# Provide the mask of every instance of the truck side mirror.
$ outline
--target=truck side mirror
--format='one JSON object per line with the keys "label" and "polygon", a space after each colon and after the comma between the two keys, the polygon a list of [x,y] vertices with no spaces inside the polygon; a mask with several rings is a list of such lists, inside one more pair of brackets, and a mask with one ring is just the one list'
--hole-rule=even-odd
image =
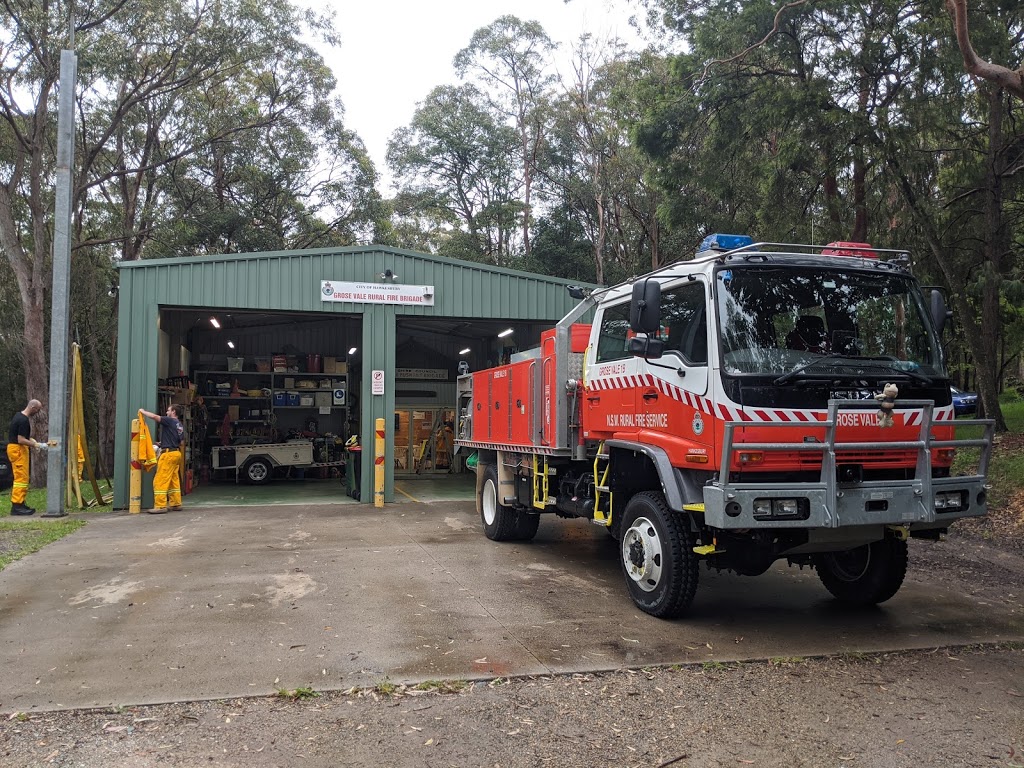
{"label": "truck side mirror", "polygon": [[636,336],[629,339],[628,344],[628,349],[631,355],[635,357],[642,357],[646,359],[657,359],[663,357],[664,347],[664,340],[653,338],[646,336]]}
{"label": "truck side mirror", "polygon": [[634,284],[632,294],[629,319],[631,329],[635,332],[640,333],[653,334],[658,332],[660,328],[660,310],[661,288],[660,283],[656,280],[649,278]]}
{"label": "truck side mirror", "polygon": [[937,288],[932,288],[930,295],[930,311],[932,321],[938,335],[941,338],[946,322],[951,319],[953,315],[952,311],[947,309],[944,297],[941,291]]}

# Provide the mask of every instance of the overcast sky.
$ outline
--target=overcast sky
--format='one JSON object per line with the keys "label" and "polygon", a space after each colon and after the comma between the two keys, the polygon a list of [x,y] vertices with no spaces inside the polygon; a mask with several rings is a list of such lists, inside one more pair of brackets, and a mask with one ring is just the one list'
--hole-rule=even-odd
{"label": "overcast sky", "polygon": [[[571,44],[585,31],[600,37],[615,35],[634,41],[628,22],[629,0],[488,0],[335,0],[336,23],[342,42],[340,49],[322,52],[338,78],[338,92],[346,107],[345,124],[361,136],[379,172],[388,180],[385,158],[387,143],[394,130],[410,122],[418,101],[422,101],[434,86],[458,82],[451,63],[456,53],[468,45],[474,32],[506,14],[540,22],[551,39],[562,44],[558,53],[567,62]],[[385,181],[380,192],[390,194],[389,184]]]}

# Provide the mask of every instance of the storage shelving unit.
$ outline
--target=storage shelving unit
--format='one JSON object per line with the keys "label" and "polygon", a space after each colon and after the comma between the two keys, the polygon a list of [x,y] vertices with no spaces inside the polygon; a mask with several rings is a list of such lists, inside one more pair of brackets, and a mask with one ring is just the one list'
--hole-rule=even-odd
{"label": "storage shelving unit", "polygon": [[[210,452],[208,446],[218,444],[217,438],[229,406],[238,407],[238,416],[229,420],[232,427],[232,437],[278,438],[279,415],[307,413],[311,416],[321,416],[321,408],[330,408],[329,414],[339,426],[339,436],[348,420],[348,383],[347,374],[212,370],[195,370],[193,377],[197,385],[197,394],[203,398],[206,414],[205,428],[202,436],[205,454]],[[316,398],[317,393],[329,393],[326,404],[299,405],[275,404],[275,393],[296,392]],[[341,387],[284,387],[285,379],[294,380],[331,380],[332,384],[340,382]],[[258,397],[245,394],[235,395],[210,387],[209,382],[233,384],[241,393],[259,389],[267,393]],[[344,404],[334,404],[333,394],[336,389],[343,389],[346,393]],[[257,410],[260,415],[251,415]]]}

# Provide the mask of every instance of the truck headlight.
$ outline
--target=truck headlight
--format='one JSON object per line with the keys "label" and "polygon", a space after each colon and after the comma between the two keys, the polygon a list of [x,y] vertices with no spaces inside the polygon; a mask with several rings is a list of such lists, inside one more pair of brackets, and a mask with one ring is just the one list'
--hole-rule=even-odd
{"label": "truck headlight", "polygon": [[940,492],[935,495],[934,503],[934,507],[937,511],[948,512],[959,510],[965,507],[963,491],[952,491],[950,492]]}
{"label": "truck headlight", "polygon": [[753,503],[753,517],[758,520],[801,520],[809,518],[809,501],[805,498],[756,498]]}

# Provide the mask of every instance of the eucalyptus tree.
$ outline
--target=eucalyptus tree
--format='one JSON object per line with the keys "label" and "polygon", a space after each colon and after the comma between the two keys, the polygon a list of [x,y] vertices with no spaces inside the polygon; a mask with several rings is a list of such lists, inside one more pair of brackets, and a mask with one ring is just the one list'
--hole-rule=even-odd
{"label": "eucalyptus tree", "polygon": [[492,263],[499,266],[513,266],[519,256],[518,217],[522,209],[519,196],[520,183],[513,160],[517,141],[515,132],[496,117],[481,93],[475,86],[465,84],[460,86],[440,86],[434,89],[417,109],[410,124],[396,131],[388,143],[387,162],[401,189],[400,200],[407,227],[413,212],[431,224],[433,251],[447,255]]}
{"label": "eucalyptus tree", "polygon": [[530,231],[533,208],[532,193],[547,126],[546,109],[546,95],[554,81],[549,59],[556,46],[538,22],[521,20],[513,15],[504,15],[474,33],[468,46],[456,55],[453,64],[460,77],[479,83],[483,92],[487,94],[493,107],[514,127],[519,141],[518,154],[521,171],[521,224],[523,253],[527,258],[530,253]]}
{"label": "eucalyptus tree", "polygon": [[[885,0],[844,3],[737,4],[667,0],[658,4],[689,43],[689,52],[673,58],[677,83],[637,130],[638,141],[656,159],[658,181],[665,190],[683,190],[672,220],[685,224],[693,220],[688,192],[706,193],[698,207],[726,214],[764,239],[847,239],[889,242],[898,232],[901,245],[931,256],[924,268],[942,275],[951,290],[978,368],[979,389],[987,412],[1004,428],[997,398],[999,300],[1010,270],[1020,267],[1009,237],[1007,190],[1019,187],[1020,155],[1008,133],[1017,118],[1003,96],[991,91],[973,101],[959,67],[946,16],[940,7]],[[994,3],[987,7],[989,24],[974,27],[975,43],[1002,60],[1010,61],[1015,40],[1019,51],[1021,10]],[[974,300],[964,275],[979,282]],[[994,47],[987,29],[1007,47]]]}
{"label": "eucalyptus tree", "polygon": [[662,265],[661,228],[656,215],[660,193],[644,180],[648,161],[630,142],[630,129],[636,117],[635,83],[643,57],[628,54],[621,44],[583,35],[574,49],[571,78],[563,79],[560,93],[551,98],[551,128],[539,169],[542,196],[574,215],[582,237],[590,244],[593,279],[603,284]]}
{"label": "eucalyptus tree", "polygon": [[[75,260],[85,248],[108,259],[135,259],[151,254],[192,254],[200,243],[209,250],[272,243],[320,243],[325,231],[346,241],[365,237],[384,212],[367,188],[375,177],[357,139],[342,128],[339,107],[326,96],[334,84],[311,46],[300,41],[307,32],[332,37],[329,22],[297,10],[286,0],[212,0],[193,3],[159,0],[86,0],[73,5],[25,2],[5,2],[0,70],[0,245],[15,277],[22,318],[22,359],[26,390],[46,402],[48,385],[44,333],[49,267],[55,123],[54,108],[60,49],[70,46],[68,27],[73,17],[75,47],[80,50],[77,87],[76,167],[73,174]],[[112,399],[112,378],[94,370],[94,397]],[[213,201],[198,189],[213,180]],[[223,225],[245,219],[245,229]],[[113,355],[108,342],[103,359]]]}

